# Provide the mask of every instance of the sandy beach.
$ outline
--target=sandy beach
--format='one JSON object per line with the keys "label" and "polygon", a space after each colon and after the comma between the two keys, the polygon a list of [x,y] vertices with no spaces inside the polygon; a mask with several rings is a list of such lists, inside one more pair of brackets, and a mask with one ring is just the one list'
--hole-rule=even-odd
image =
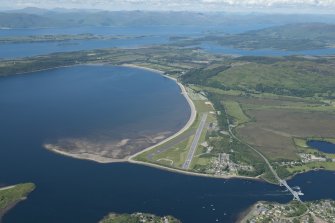
{"label": "sandy beach", "polygon": [[10,186],[8,186],[0,188],[0,192],[2,190],[4,190],[10,189],[16,186],[14,185]]}
{"label": "sandy beach", "polygon": [[[141,69],[150,71],[158,74],[175,81],[181,90],[181,92],[187,101],[189,105],[191,110],[191,114],[189,119],[185,126],[177,132],[171,136],[167,138],[156,144],[144,149],[139,152],[127,157],[120,159],[116,159],[105,157],[99,154],[87,153],[69,153],[57,148],[57,146],[49,144],[44,144],[43,146],[50,151],[61,155],[84,160],[88,160],[100,163],[110,163],[127,162],[135,164],[143,165],[160,169],[167,171],[183,174],[203,177],[207,177],[225,179],[237,178],[244,179],[257,180],[261,180],[257,177],[235,176],[219,176],[208,174],[197,173],[169,167],[163,166],[156,164],[147,162],[137,161],[133,159],[140,154],[150,150],[167,142],[180,135],[190,128],[195,121],[197,112],[195,106],[193,102],[188,95],[185,87],[179,82],[175,78],[165,75],[163,71],[131,64],[124,64],[121,66],[127,67]],[[97,65],[104,65],[102,64],[94,64]]]}
{"label": "sandy beach", "polygon": [[187,101],[189,105],[191,110],[191,114],[189,119],[185,126],[177,132],[171,136],[154,145],[147,148],[129,157],[129,161],[136,162],[138,162],[132,159],[140,154],[150,150],[167,142],[180,135],[186,131],[188,129],[189,129],[194,122],[196,118],[196,111],[195,106],[193,102],[189,97],[185,88],[181,83],[177,81],[178,80],[169,76],[165,75],[163,71],[153,69],[130,64],[124,64],[123,66],[135,68],[142,69],[157,73],[176,82],[179,87],[180,87],[182,95],[184,96]]}
{"label": "sandy beach", "polygon": [[[87,153],[71,153],[65,152],[59,148],[55,145],[47,144],[42,145],[47,149],[61,155],[69,156],[74,158],[95,161],[101,163],[106,163],[123,162],[127,161],[136,162],[138,161],[133,160],[134,157],[142,153],[152,149],[165,143],[178,136],[184,132],[192,125],[195,120],[196,116],[196,111],[195,106],[192,101],[189,97],[186,90],[184,86],[180,83],[176,79],[166,75],[165,76],[163,71],[153,69],[139,66],[131,64],[125,64],[121,66],[147,70],[153,72],[175,81],[181,90],[181,92],[187,101],[191,109],[191,114],[189,119],[185,126],[176,133],[169,137],[156,144],[144,149],[141,151],[130,156],[126,157],[123,159],[116,159],[105,157],[99,154]],[[102,65],[101,63],[96,65]]]}
{"label": "sandy beach", "polygon": [[127,162],[128,158],[129,157],[127,157],[123,159],[115,159],[102,156],[97,154],[89,153],[79,153],[75,154],[75,153],[64,152],[63,150],[59,149],[58,149],[56,145],[49,144],[45,144],[42,146],[50,151],[60,155],[66,156],[78,159],[94,161],[100,163],[110,163],[123,162]]}

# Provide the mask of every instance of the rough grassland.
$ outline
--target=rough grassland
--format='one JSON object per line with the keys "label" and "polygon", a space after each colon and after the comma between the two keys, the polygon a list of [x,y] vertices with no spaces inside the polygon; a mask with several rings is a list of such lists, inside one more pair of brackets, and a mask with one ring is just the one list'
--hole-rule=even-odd
{"label": "rough grassland", "polygon": [[335,132],[335,114],[322,112],[299,111],[288,109],[265,109],[261,110],[249,110],[248,114],[255,119],[255,121],[247,124],[244,128],[239,128],[237,133],[249,143],[258,147],[266,155],[271,159],[293,159],[297,158],[295,144],[292,138],[295,137],[302,137],[302,138],[315,136],[316,137],[333,137]]}
{"label": "rough grassland", "polygon": [[290,95],[298,94],[302,96],[307,95],[311,96],[317,93],[325,93],[328,91],[334,91],[335,82],[334,73],[335,65],[330,63],[320,63],[313,61],[299,61],[279,60],[275,62],[267,64],[263,63],[257,63],[253,62],[245,63],[241,65],[233,66],[231,68],[221,72],[218,75],[211,78],[211,82],[220,82],[229,87],[234,88],[232,89],[257,90],[263,92],[276,93]]}
{"label": "rough grassland", "polygon": [[225,101],[223,102],[228,114],[234,118],[234,120],[236,120],[238,124],[242,124],[248,122],[249,120],[249,118],[245,115],[238,102],[232,101]]}
{"label": "rough grassland", "polygon": [[0,210],[4,209],[13,204],[25,198],[29,193],[35,189],[35,185],[32,183],[26,183],[24,184],[19,184],[14,186],[7,189],[0,190]]}

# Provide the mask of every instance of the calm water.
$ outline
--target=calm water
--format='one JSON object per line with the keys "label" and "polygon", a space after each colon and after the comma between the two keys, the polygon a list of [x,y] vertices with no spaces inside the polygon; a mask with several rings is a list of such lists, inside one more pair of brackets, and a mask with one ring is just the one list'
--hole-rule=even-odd
{"label": "calm water", "polygon": [[[258,200],[286,202],[292,197],[280,187],[256,181],[214,179],[182,175],[138,165],[124,163],[114,164],[102,164],[60,156],[43,149],[41,145],[47,140],[68,136],[77,137],[122,137],[135,134],[144,130],[149,131],[176,130],[185,124],[190,112],[186,101],[182,96],[178,87],[173,81],[147,71],[121,67],[99,66],[77,66],[0,79],[0,175],[0,184],[6,185],[24,182],[35,182],[38,188],[26,199],[9,212],[4,218],[4,223],[19,222],[96,222],[109,212],[131,213],[137,211],[148,212],[160,215],[171,214],[187,223],[222,222],[233,222],[239,213]],[[304,199],[334,198],[335,176],[333,172],[314,172],[297,176],[289,183],[293,186],[300,186],[305,194]]]}
{"label": "calm water", "polygon": [[[41,35],[75,34],[90,33],[100,35],[127,35],[138,36],[145,35],[141,38],[117,40],[81,40],[61,42],[20,43],[10,44],[0,44],[0,59],[10,59],[48,54],[56,52],[66,52],[116,47],[120,48],[137,47],[162,44],[166,44],[170,42],[168,37],[175,36],[191,36],[193,37],[216,33],[228,33],[233,34],[245,32],[251,30],[261,29],[273,25],[264,23],[245,26],[241,25],[235,26],[224,25],[220,26],[159,26],[125,27],[84,27],[62,28],[47,28],[25,29],[0,29],[0,36],[18,36]],[[330,55],[335,54],[335,49],[326,49],[295,51],[286,51],[269,49],[253,50],[244,50],[221,46],[217,44],[205,42],[199,46],[207,52],[218,54],[225,54],[249,56],[276,56],[299,55]]]}
{"label": "calm water", "polygon": [[75,40],[60,42],[49,42],[27,43],[22,43],[0,44],[0,59],[11,59],[23,57],[27,57],[39,55],[43,55],[58,52],[69,52],[76,51],[97,49],[106,48],[112,48],[116,47],[121,48],[132,48],[136,47],[163,44],[168,42],[168,37],[162,36],[145,36],[140,38],[121,39],[105,40]]}
{"label": "calm water", "polygon": [[307,142],[308,146],[309,146],[318,150],[322,152],[327,153],[335,154],[335,144],[329,142],[316,140],[311,140]]}
{"label": "calm water", "polygon": [[98,27],[90,26],[62,28],[32,28],[4,29],[0,29],[0,36],[18,36],[41,35],[51,35],[68,34],[72,34],[93,33],[99,35],[160,35],[164,36],[179,35],[199,35],[207,33],[221,33],[221,32],[234,34],[235,33],[240,33],[245,32],[251,30],[260,29],[272,26],[274,24],[268,23],[261,23],[252,25],[248,24],[213,26],[209,24],[205,26],[198,25],[196,26],[187,25],[181,26],[183,25],[155,26],[132,26]]}
{"label": "calm water", "polygon": [[163,26],[119,27],[83,27],[61,28],[47,28],[25,29],[0,29],[0,36],[4,37],[13,36],[47,35],[72,34],[92,33],[98,35],[122,35],[139,36],[144,35],[144,37],[131,39],[117,40],[84,40],[60,42],[21,43],[9,44],[0,44],[0,59],[9,59],[48,54],[56,52],[65,52],[96,49],[117,47],[122,48],[147,46],[152,45],[169,43],[169,37],[174,36],[193,36],[193,37],[215,32],[236,33],[243,32],[249,30],[267,27],[271,24],[256,24],[253,26],[199,26]]}

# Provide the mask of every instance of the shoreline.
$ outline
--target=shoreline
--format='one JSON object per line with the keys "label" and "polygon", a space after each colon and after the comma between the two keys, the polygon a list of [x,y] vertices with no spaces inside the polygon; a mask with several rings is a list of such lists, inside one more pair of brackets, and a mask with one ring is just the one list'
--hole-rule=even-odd
{"label": "shoreline", "polygon": [[243,223],[245,223],[247,219],[253,212],[256,208],[257,204],[263,201],[258,201],[256,202],[250,206],[245,210],[238,214],[236,222]]}
{"label": "shoreline", "polygon": [[21,72],[15,73],[13,74],[0,76],[0,78],[5,77],[7,77],[15,75],[26,75],[26,74],[38,72],[52,70],[61,68],[65,68],[77,66],[83,65],[92,66],[101,66],[108,65],[117,66],[115,65],[114,65],[106,63],[77,63],[79,64],[64,65],[48,68],[39,69],[31,71]]}
{"label": "shoreline", "polygon": [[[181,90],[181,93],[185,98],[188,103],[191,110],[191,114],[189,119],[182,129],[170,136],[165,139],[134,154],[121,159],[117,159],[105,157],[96,154],[88,153],[77,154],[65,152],[65,151],[54,148],[54,146],[48,144],[44,144],[43,147],[50,151],[61,155],[79,159],[83,160],[87,160],[94,161],[100,163],[114,163],[131,161],[133,163],[138,162],[131,159],[142,153],[152,149],[165,143],[169,141],[183,133],[190,128],[196,119],[196,114],[197,114],[194,103],[189,97],[187,93],[186,89],[181,83],[177,81],[177,79],[164,74],[164,72],[159,70],[140,66],[132,64],[115,65],[107,63],[86,63],[80,64],[59,66],[51,68],[42,69],[34,71],[28,72],[18,73],[15,75],[19,75],[33,72],[37,72],[56,69],[61,68],[76,66],[84,65],[93,66],[102,66],[107,65],[125,67],[140,69],[145,70],[156,73],[171,80],[175,81]],[[173,169],[172,167],[168,169]]]}
{"label": "shoreline", "polygon": [[1,210],[0,211],[0,223],[2,222],[2,218],[6,215],[5,214],[15,207],[17,204],[26,199],[21,199],[21,200],[11,203],[5,208]]}
{"label": "shoreline", "polygon": [[145,162],[141,161],[131,160],[127,157],[123,159],[115,159],[106,157],[102,157],[102,156],[89,153],[75,154],[68,153],[60,150],[47,148],[49,146],[44,146],[47,150],[54,153],[58,155],[61,155],[65,157],[72,158],[94,162],[102,164],[123,163],[127,163],[137,165],[141,165],[158,169],[165,171],[176,173],[193,176],[212,178],[219,179],[243,179],[248,180],[261,181],[265,183],[268,183],[258,177],[236,176],[220,176],[202,173],[199,173],[188,171],[183,170],[160,165],[153,163]]}
{"label": "shoreline", "polygon": [[162,76],[174,81],[179,87],[181,91],[181,93],[185,98],[188,103],[191,110],[191,114],[189,119],[183,128],[182,128],[178,131],[172,135],[156,144],[146,148],[139,152],[132,155],[128,158],[128,161],[130,161],[134,163],[138,162],[140,162],[133,159],[134,158],[139,155],[150,150],[167,142],[177,137],[183,133],[190,128],[196,119],[197,112],[195,106],[193,102],[188,95],[186,89],[177,79],[164,74],[164,72],[159,70],[154,69],[131,64],[124,64],[121,66],[127,67],[140,69],[149,71],[160,74]]}
{"label": "shoreline", "polygon": [[247,180],[260,181],[266,183],[268,182],[256,177],[238,176],[222,176],[214,175],[203,173],[199,173],[188,171],[187,171],[180,169],[172,168],[165,166],[160,165],[153,163],[145,162],[141,161],[129,160],[125,162],[138,165],[142,165],[154,168],[159,169],[170,172],[177,173],[185,175],[202,177],[220,179],[227,179],[225,180],[232,179],[242,179]]}
{"label": "shoreline", "polygon": [[[23,201],[27,199],[29,194],[35,189],[35,185],[33,185],[33,188],[25,193],[25,194],[20,196],[20,197],[12,201],[7,202],[3,208],[0,208],[0,223],[2,222],[2,218],[6,215],[6,213],[13,209],[16,205]],[[8,190],[16,187],[21,184],[16,184],[18,185],[11,185],[3,187],[0,187],[0,191],[7,190]]]}
{"label": "shoreline", "polygon": [[[85,65],[108,65],[126,67],[140,69],[145,70],[156,73],[160,75],[176,82],[189,105],[191,110],[191,114],[189,119],[183,128],[167,138],[132,155],[126,157],[122,159],[116,159],[105,157],[95,154],[90,153],[74,154],[70,153],[54,148],[50,145],[44,143],[43,147],[52,152],[56,154],[82,160],[86,160],[103,164],[116,163],[128,163],[146,166],[159,169],[166,171],[187,175],[220,179],[240,179],[261,181],[266,182],[258,177],[238,176],[217,176],[209,174],[192,172],[160,165],[153,163],[134,160],[134,158],[142,153],[146,152],[171,140],[188,130],[192,125],[196,118],[197,112],[195,106],[193,102],[188,95],[186,89],[177,79],[164,74],[164,72],[156,69],[141,66],[132,64],[115,65],[104,63],[100,64],[82,64]],[[72,65],[68,66],[60,66],[65,67],[75,66],[77,65]],[[49,68],[52,69],[57,69],[55,68]]]}
{"label": "shoreline", "polygon": [[60,155],[77,159],[83,160],[87,160],[103,164],[114,163],[128,162],[128,158],[126,157],[122,159],[116,159],[105,157],[91,153],[86,153],[76,154],[67,152],[54,148],[58,146],[56,146],[49,144],[43,144],[43,147],[49,151],[54,153]]}
{"label": "shoreline", "polygon": [[0,191],[10,189],[15,187],[15,185],[11,185],[11,186],[0,187]]}

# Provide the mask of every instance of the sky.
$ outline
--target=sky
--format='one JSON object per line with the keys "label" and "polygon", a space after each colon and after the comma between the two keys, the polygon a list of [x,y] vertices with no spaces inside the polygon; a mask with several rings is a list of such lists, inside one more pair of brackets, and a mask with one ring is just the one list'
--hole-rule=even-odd
{"label": "sky", "polygon": [[115,11],[120,10],[161,10],[184,11],[248,11],[246,12],[255,11],[260,11],[265,12],[278,11],[287,12],[296,11],[327,12],[331,12],[335,13],[335,0],[0,0],[0,9],[15,9],[28,7],[51,8],[70,8],[93,9],[99,9]]}

